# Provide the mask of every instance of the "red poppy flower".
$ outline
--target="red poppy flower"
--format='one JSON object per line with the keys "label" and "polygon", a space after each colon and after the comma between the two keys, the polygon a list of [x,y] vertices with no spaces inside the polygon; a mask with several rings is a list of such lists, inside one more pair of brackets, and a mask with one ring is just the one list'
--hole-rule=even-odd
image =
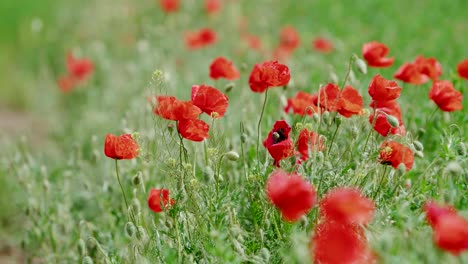
{"label": "red poppy flower", "polygon": [[148,207],[153,211],[157,213],[159,213],[166,209],[167,209],[175,204],[175,201],[169,197],[169,190],[167,189],[159,189],[151,188],[148,198]]}
{"label": "red poppy flower", "polygon": [[205,8],[207,13],[209,14],[213,14],[220,11],[222,7],[221,2],[221,0],[205,0]]}
{"label": "red poppy flower", "polygon": [[297,221],[301,216],[306,214],[311,210],[315,203],[316,199],[316,192],[313,186],[296,173],[289,174],[280,169],[278,169],[271,173],[267,181],[266,187],[269,200],[280,210],[284,219],[290,222]]}
{"label": "red poppy flower", "polygon": [[457,65],[457,71],[460,77],[461,77],[468,80],[468,59],[466,59],[462,61]]}
{"label": "red poppy flower", "polygon": [[390,50],[389,49],[385,44],[375,41],[371,41],[373,42],[366,43],[363,45],[362,50],[363,57],[367,62],[368,65],[372,67],[389,67],[394,63],[394,59],[393,57],[389,58],[386,58]]}
{"label": "red poppy flower", "polygon": [[313,48],[317,51],[323,53],[329,53],[333,51],[334,47],[332,42],[324,38],[319,37],[314,40],[312,44],[313,44]]}
{"label": "red poppy flower", "polygon": [[193,141],[200,142],[207,138],[209,138],[209,125],[203,121],[201,120],[180,120],[179,119],[177,129],[178,127],[178,131],[183,138]]}
{"label": "red poppy flower", "polygon": [[395,74],[394,77],[405,82],[410,83],[416,85],[422,84],[428,81],[429,79],[436,80],[439,78],[442,73],[442,69],[440,63],[434,58],[425,58],[422,56],[418,56],[413,63],[406,63],[401,66]]}
{"label": "red poppy flower", "polygon": [[397,169],[400,164],[403,163],[408,171],[412,168],[414,161],[414,157],[413,153],[410,148],[404,145],[394,141],[390,141],[386,140],[381,146],[379,159],[381,164],[390,165],[394,168]]}
{"label": "red poppy flower", "polygon": [[324,109],[331,112],[333,111],[337,111],[337,106],[340,94],[340,90],[337,84],[329,83],[324,87],[319,90],[319,93],[317,97],[317,106],[320,106],[320,108]]}
{"label": "red poppy flower", "polygon": [[376,260],[367,245],[367,241],[363,230],[360,226],[349,224],[345,224],[332,221],[325,221],[316,226],[315,231],[310,244],[311,255],[313,255],[314,263],[341,264],[368,263],[372,263]]}
{"label": "red poppy flower", "polygon": [[198,107],[193,104],[192,101],[181,101],[176,98],[172,96],[156,96],[157,103],[153,113],[160,116],[165,119],[178,121],[179,120],[186,120],[197,119],[202,112],[202,110]]}
{"label": "red poppy flower", "polygon": [[327,193],[320,203],[321,214],[326,220],[330,220],[342,223],[365,225],[371,221],[375,207],[373,201],[363,196],[359,190],[352,188],[337,188]]}
{"label": "red poppy flower", "polygon": [[185,40],[186,46],[190,49],[197,49],[205,47],[214,44],[217,40],[217,36],[216,32],[209,28],[203,28],[198,31],[194,32],[187,32],[185,35]]}
{"label": "red poppy flower", "polygon": [[434,81],[438,80],[442,73],[442,68],[439,62],[434,58],[425,58],[421,55],[416,58],[414,63],[419,67],[421,73],[427,76]]}
{"label": "red poppy flower", "polygon": [[110,158],[115,159],[132,159],[138,156],[139,147],[137,143],[130,134],[124,134],[120,136],[116,136],[112,134],[107,134],[105,139],[104,150],[105,155]]}
{"label": "red poppy flower", "polygon": [[287,25],[282,28],[280,34],[280,46],[289,50],[295,50],[300,44],[300,38],[299,34],[295,28],[293,26]]}
{"label": "red poppy flower", "polygon": [[255,65],[250,75],[249,81],[249,85],[252,91],[261,93],[265,91],[267,88],[271,87],[284,86],[288,84],[290,79],[290,73],[289,69],[286,65],[278,63],[277,61],[268,61],[259,64],[255,64]]}
{"label": "red poppy flower", "polygon": [[218,57],[211,63],[210,68],[210,72],[209,76],[213,79],[216,80],[220,78],[224,78],[230,80],[235,80],[239,78],[240,74],[236,67],[234,66],[232,62],[223,57]]}
{"label": "red poppy flower", "polygon": [[323,140],[318,133],[313,132],[315,131],[310,131],[306,128],[305,128],[300,131],[296,144],[297,150],[301,156],[300,159],[306,161],[309,157],[309,149],[312,151],[323,151],[325,147]]}
{"label": "red poppy flower", "polygon": [[62,76],[57,80],[57,84],[59,88],[61,91],[66,93],[71,91],[75,88],[76,82],[74,78],[67,75],[63,76]]}
{"label": "red poppy flower", "polygon": [[[395,99],[391,101],[381,101],[377,102],[375,101],[371,102],[371,106],[374,112],[369,117],[369,121],[373,126],[374,130],[383,136],[388,136],[386,135],[391,134],[398,135],[396,134],[404,135],[406,131],[402,120],[400,107]],[[394,127],[388,120],[387,115],[393,116],[393,117],[397,118],[399,127]],[[377,119],[374,121],[374,117]]]}
{"label": "red poppy flower", "polygon": [[320,112],[318,108],[316,106],[314,102],[316,100],[316,96],[313,95],[305,92],[299,91],[295,96],[294,98],[289,98],[287,101],[287,105],[284,109],[284,110],[287,114],[290,110],[292,110],[294,114],[300,115],[303,116],[307,114],[307,115],[311,115],[314,113],[318,113]]}
{"label": "red poppy flower", "polygon": [[262,51],[262,43],[260,38],[254,35],[250,34],[243,34],[242,38],[247,44],[249,48],[254,49],[252,50]]}
{"label": "red poppy flower", "polygon": [[160,5],[163,11],[167,13],[175,12],[179,9],[180,5],[180,0],[160,0]]}
{"label": "red poppy flower", "polygon": [[267,149],[270,154],[274,160],[274,165],[278,167],[280,166],[280,161],[293,155],[293,144],[289,136],[291,128],[284,120],[280,120],[275,122],[273,129],[270,131],[267,137],[264,141],[263,144]]}
{"label": "red poppy flower", "polygon": [[401,93],[402,88],[398,86],[398,84],[394,81],[387,80],[378,74],[373,77],[373,78],[368,88],[368,94],[372,97],[373,101],[388,101],[393,100],[399,97]]}
{"label": "red poppy flower", "polygon": [[354,115],[360,114],[363,109],[363,100],[361,96],[358,91],[351,86],[347,86],[341,91],[340,96],[337,105],[337,111],[343,116],[348,118]]}
{"label": "red poppy flower", "polygon": [[92,62],[88,59],[84,58],[80,59],[76,58],[73,54],[69,53],[67,55],[66,65],[69,76],[79,81],[82,81],[88,78],[91,73],[93,72],[94,68],[94,66]]}
{"label": "red poppy flower", "polygon": [[[192,85],[192,93],[191,98],[194,105],[198,107],[204,112],[209,115],[218,118],[223,117],[225,113],[228,106],[228,97],[220,91],[215,88],[205,85]],[[216,113],[215,116],[211,114]]]}
{"label": "red poppy flower", "polygon": [[446,80],[444,81],[434,81],[430,90],[429,94],[429,98],[434,101],[441,110],[446,112],[450,112],[460,110],[463,108],[462,101],[463,98],[462,93],[456,90],[451,82]]}
{"label": "red poppy flower", "polygon": [[454,255],[458,255],[468,250],[468,221],[457,213],[454,209],[448,206],[440,206],[432,202],[428,202],[425,206],[426,215],[428,221],[432,226],[434,234],[433,239],[438,247]]}

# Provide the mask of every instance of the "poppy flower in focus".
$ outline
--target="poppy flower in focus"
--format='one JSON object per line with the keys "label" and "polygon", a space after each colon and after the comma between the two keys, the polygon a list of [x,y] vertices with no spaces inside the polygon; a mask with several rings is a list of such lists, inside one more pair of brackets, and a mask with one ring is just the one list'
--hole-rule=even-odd
{"label": "poppy flower in focus", "polygon": [[151,188],[148,198],[148,207],[153,211],[157,213],[159,213],[166,209],[167,209],[175,204],[175,201],[169,197],[169,190],[167,189],[159,189]]}
{"label": "poppy flower in focus", "polygon": [[235,80],[239,78],[240,74],[236,67],[234,66],[232,62],[223,57],[218,57],[211,63],[210,67],[210,71],[209,75],[212,79],[216,80],[220,78],[224,78],[228,80]]}
{"label": "poppy flower in focus", "polygon": [[[402,120],[400,107],[395,99],[391,101],[378,101],[380,102],[373,101],[370,106],[373,108],[373,113],[369,117],[369,121],[373,126],[374,130],[384,137],[389,134],[398,135],[396,134],[404,135],[406,131]],[[396,118],[398,122],[397,126],[389,122],[388,115]],[[374,117],[376,119],[374,122]]]}
{"label": "poppy flower in focus", "polygon": [[323,151],[325,147],[323,140],[318,133],[313,132],[315,131],[310,131],[306,128],[305,128],[300,131],[298,138],[296,142],[296,147],[298,152],[301,156],[300,159],[304,161],[308,159],[309,159],[309,149],[312,151]]}
{"label": "poppy flower in focus", "polygon": [[273,129],[269,133],[267,137],[264,141],[263,144],[267,149],[270,154],[274,160],[274,165],[280,168],[280,160],[293,156],[293,145],[292,141],[289,137],[289,134],[292,128],[284,120],[280,120],[275,122]]}
{"label": "poppy flower in focus", "polygon": [[448,206],[440,206],[433,202],[427,202],[424,208],[428,222],[430,223],[433,229],[433,240],[438,247],[454,255],[459,255],[464,251],[468,251],[468,220],[459,215],[454,209]]}
{"label": "poppy flower in focus", "polygon": [[165,119],[178,121],[179,120],[186,120],[197,119],[202,112],[202,110],[198,107],[193,104],[192,101],[181,101],[176,98],[172,96],[156,96],[156,106],[154,110],[155,114],[160,116]]}
{"label": "poppy flower in focus", "polygon": [[76,82],[74,78],[70,76],[66,75],[63,76],[62,76],[57,80],[57,84],[61,91],[66,93],[71,91],[75,88]]}
{"label": "poppy flower in focus", "polygon": [[460,110],[463,108],[462,101],[463,97],[461,92],[456,90],[455,89],[450,81],[445,80],[443,81],[434,81],[431,88],[429,92],[429,98],[434,101],[441,110],[446,112],[450,112]]}
{"label": "poppy flower in focus", "polygon": [[337,188],[325,194],[327,195],[321,200],[320,205],[321,215],[327,219],[341,223],[355,224],[360,225],[366,225],[371,221],[375,207],[373,201],[366,197],[364,197],[358,189],[350,188]]}
{"label": "poppy flower in focus", "polygon": [[216,13],[220,11],[222,7],[221,2],[221,0],[205,0],[205,9],[208,14],[212,14]]}
{"label": "poppy flower in focus", "polygon": [[305,92],[299,91],[295,96],[295,97],[287,99],[287,105],[284,109],[284,110],[287,114],[290,110],[292,110],[294,114],[300,115],[302,116],[307,115],[311,115],[315,113],[319,113],[320,112],[316,106],[315,105],[314,101],[316,100],[316,96],[313,95]]}
{"label": "poppy flower in focus", "polygon": [[351,86],[348,85],[341,91],[339,99],[337,105],[337,111],[342,115],[347,118],[352,117],[350,116],[355,115],[360,114],[363,109],[363,100],[361,96],[358,91]]}
{"label": "poppy flower in focus", "polygon": [[313,207],[316,201],[316,192],[313,186],[296,173],[289,174],[280,169],[278,169],[271,173],[267,181],[266,188],[268,198],[281,212],[283,217],[286,221],[293,222],[298,220],[303,215],[307,214]]}
{"label": "poppy flower in focus", "polygon": [[175,12],[179,9],[180,5],[180,0],[160,0],[160,5],[163,11],[167,13]]}
{"label": "poppy flower in focus", "polygon": [[75,57],[72,53],[67,53],[66,65],[69,76],[73,78],[78,81],[82,81],[86,80],[93,71],[94,69],[94,65],[89,59],[83,58],[79,59]]}
{"label": "poppy flower in focus", "polygon": [[394,75],[394,78],[398,79],[404,82],[409,83],[416,85],[422,84],[430,80],[437,80],[442,73],[442,69],[440,63],[434,58],[425,58],[422,56],[418,56],[413,63],[404,63],[397,71]]}
{"label": "poppy flower in focus", "polygon": [[412,167],[414,162],[414,154],[410,148],[400,143],[393,141],[389,141],[387,140],[381,145],[379,159],[380,163],[386,165],[390,165],[394,168],[397,169],[402,162],[408,172]]}
{"label": "poppy flower in focus", "polygon": [[393,57],[389,58],[386,57],[390,51],[388,47],[384,44],[376,41],[371,41],[373,42],[366,43],[363,45],[362,50],[363,57],[366,61],[369,66],[372,67],[389,67],[394,63],[394,59]]}
{"label": "poppy flower in focus", "polygon": [[193,31],[185,33],[185,41],[187,48],[192,49],[197,49],[206,47],[213,44],[217,41],[217,36],[216,32],[209,28],[204,28],[194,32]]}
{"label": "poppy flower in focus", "polygon": [[314,263],[344,264],[361,263],[374,263],[375,259],[372,252],[368,247],[366,238],[363,229],[359,226],[351,224],[346,224],[327,220],[317,225],[313,236],[310,243],[310,247],[311,255],[313,255]]}
{"label": "poppy flower in focus", "polygon": [[104,150],[105,155],[110,158],[119,160],[122,159],[132,159],[138,156],[139,146],[135,140],[134,140],[130,134],[124,134],[120,136],[116,136],[112,134],[107,134],[105,139]]}
{"label": "poppy flower in focus", "polygon": [[201,109],[205,113],[215,118],[223,117],[225,113],[228,106],[228,97],[220,91],[210,86],[206,85],[193,85],[192,90],[191,99],[194,105]]}
{"label": "poppy flower in focus", "polygon": [[368,90],[369,95],[372,97],[373,101],[388,101],[393,100],[399,97],[401,93],[402,88],[398,86],[398,84],[394,81],[387,80],[378,74],[374,76],[369,85]]}
{"label": "poppy flower in focus", "polygon": [[468,59],[466,59],[462,61],[457,65],[457,71],[460,77],[461,77],[468,80]]}
{"label": "poppy flower in focus", "polygon": [[255,64],[249,78],[249,85],[252,91],[260,93],[265,91],[267,88],[272,87],[284,86],[288,84],[291,78],[289,69],[286,65],[278,63],[277,61],[269,61],[258,64]]}
{"label": "poppy flower in focus", "polygon": [[179,120],[177,125],[178,131],[183,138],[193,141],[198,142],[200,142],[207,138],[209,138],[209,125],[203,121],[201,120],[197,120],[193,119],[195,120]]}
{"label": "poppy flower in focus", "polygon": [[340,94],[340,90],[337,84],[329,83],[324,87],[319,90],[319,93],[317,97],[317,101],[316,105],[323,109],[324,109],[331,112],[336,111],[337,111],[337,105],[339,98]]}
{"label": "poppy flower in focus", "polygon": [[295,28],[293,26],[287,25],[282,28],[280,34],[280,41],[279,45],[284,48],[292,51],[299,47],[300,43],[300,38],[299,34]]}
{"label": "poppy flower in focus", "polygon": [[319,38],[314,39],[312,45],[315,50],[322,53],[328,53],[332,52],[334,48],[332,42],[324,38],[319,37]]}

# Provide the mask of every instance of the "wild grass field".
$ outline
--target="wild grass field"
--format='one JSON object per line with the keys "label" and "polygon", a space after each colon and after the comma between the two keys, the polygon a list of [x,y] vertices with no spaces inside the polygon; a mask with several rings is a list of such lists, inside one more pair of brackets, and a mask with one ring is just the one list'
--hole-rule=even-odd
{"label": "wild grass field", "polygon": [[[184,0],[172,11],[163,6],[175,1],[144,0],[22,1],[5,0],[0,3],[0,66],[2,74],[0,81],[0,263],[468,263],[468,204],[467,113],[468,65],[460,71],[461,62],[468,59],[468,2],[463,0],[374,1],[264,0]],[[219,76],[229,72],[229,78],[215,78],[210,66],[217,57],[226,57],[234,66],[217,67]],[[201,29],[208,29],[200,38],[194,33]],[[208,2],[221,5],[206,8]]]}

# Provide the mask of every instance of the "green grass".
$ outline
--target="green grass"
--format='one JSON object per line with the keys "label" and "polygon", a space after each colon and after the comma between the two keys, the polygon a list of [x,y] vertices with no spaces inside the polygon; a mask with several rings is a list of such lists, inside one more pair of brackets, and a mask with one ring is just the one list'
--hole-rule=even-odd
{"label": "green grass", "polygon": [[[454,80],[455,88],[466,94],[468,82],[457,79],[454,66],[466,56],[466,43],[468,2],[461,0],[447,1],[345,1],[341,4],[327,1],[298,1],[293,5],[280,0],[230,1],[220,15],[207,18],[197,1],[188,1],[176,15],[164,15],[153,1],[102,0],[35,6],[34,1],[22,8],[8,3],[11,13],[0,7],[10,26],[0,28],[2,42],[0,54],[9,54],[1,64],[6,70],[1,82],[1,103],[25,111],[45,127],[47,134],[37,142],[23,141],[12,135],[4,136],[1,177],[3,232],[10,242],[22,246],[26,256],[44,263],[79,262],[88,255],[97,263],[178,263],[202,262],[209,263],[303,263],[309,261],[307,248],[318,214],[317,207],[304,219],[294,224],[284,222],[276,208],[269,203],[265,194],[265,181],[272,170],[270,158],[258,172],[256,151],[257,125],[263,100],[263,94],[253,94],[248,87],[248,75],[254,64],[265,60],[258,53],[243,51],[237,30],[241,16],[247,19],[249,30],[261,37],[267,48],[273,48],[282,25],[291,24],[301,32],[302,46],[287,63],[291,68],[293,83],[286,89],[272,88],[259,135],[262,141],[276,120],[285,119],[295,128],[299,122],[318,130],[320,124],[312,119],[283,114],[280,104],[299,90],[315,93],[320,85],[328,82],[331,68],[342,82],[351,54],[361,55],[361,44],[377,39],[390,47],[396,63],[388,69],[370,69],[366,76],[355,71],[356,80],[351,84],[363,94],[366,108],[370,101],[366,89],[372,76],[378,73],[389,79],[401,64],[421,54],[437,57],[443,68],[442,79]],[[411,144],[422,127],[427,132],[419,138],[425,148],[423,158],[416,158],[414,169],[404,174],[377,163],[378,149],[384,138],[372,132],[368,147],[363,149],[370,129],[366,116],[343,120],[329,155],[316,154],[298,170],[318,188],[319,198],[335,186],[351,186],[358,182],[363,193],[373,198],[377,206],[374,219],[366,231],[370,244],[384,263],[463,263],[468,261],[467,253],[457,258],[441,251],[432,243],[432,231],[426,223],[421,208],[426,200],[433,199],[452,205],[468,218],[468,178],[466,155],[459,155],[456,147],[467,142],[467,103],[464,99],[464,110],[448,114],[437,111],[431,123],[425,123],[436,106],[428,98],[429,84],[414,86],[404,84],[400,103],[408,135],[399,140]],[[224,80],[214,81],[208,78],[208,67],[213,58],[222,55],[230,58],[241,70],[241,77],[229,93],[230,103],[226,117],[215,121],[210,140],[206,140],[206,161],[204,143],[185,142],[189,158],[180,163],[177,135],[169,132],[166,121],[154,115],[145,97],[156,94],[169,94],[185,100],[190,99],[190,85],[204,83],[223,89],[229,82]],[[136,160],[119,162],[124,188],[139,216],[144,235],[127,236],[125,231],[128,215],[115,177],[114,162],[103,155],[105,133],[121,134],[139,132],[140,155]],[[61,94],[55,84],[56,78],[65,72],[65,53],[70,50],[92,59],[97,67],[90,81],[69,95]],[[206,26],[214,27],[219,32],[219,42],[213,47],[193,52],[185,50],[182,40],[183,32]],[[150,187],[167,187],[176,201],[174,208],[161,214],[152,213],[145,204]],[[216,198],[213,178],[220,156],[230,149],[238,152],[242,158],[235,162],[223,160],[221,168],[220,196]],[[310,42],[316,36],[326,36],[336,44],[336,51],[327,56],[311,51]],[[30,31],[30,22],[35,15],[44,20],[44,26],[39,35]],[[337,126],[321,124],[320,132],[330,141]],[[136,175],[143,177],[143,184],[135,186],[131,180]],[[449,164],[460,165],[461,170],[451,172]],[[241,141],[241,123],[245,129],[245,143]],[[260,160],[267,156],[265,149],[260,147]],[[290,162],[283,162],[283,168],[291,170]],[[407,180],[412,182],[412,188],[403,188]],[[393,176],[380,182],[385,172]],[[152,74],[159,69],[163,75]],[[299,131],[293,129],[293,139]],[[36,134],[32,127],[29,136]]]}

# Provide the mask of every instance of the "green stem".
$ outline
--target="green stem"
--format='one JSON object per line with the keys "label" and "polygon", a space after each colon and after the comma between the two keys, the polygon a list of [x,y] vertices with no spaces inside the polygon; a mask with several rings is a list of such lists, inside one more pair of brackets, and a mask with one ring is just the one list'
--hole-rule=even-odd
{"label": "green stem", "polygon": [[348,79],[350,75],[350,73],[352,69],[352,65],[355,59],[355,55],[352,55],[349,60],[348,70],[343,81],[341,85],[342,88],[344,88],[344,86],[345,86]]}
{"label": "green stem", "polygon": [[119,160],[115,159],[115,167],[117,179],[123,196],[124,198],[125,203],[127,208],[127,211],[129,211],[129,205],[126,197],[125,192],[121,183],[119,172],[118,165],[118,161]]}
{"label": "green stem", "polygon": [[384,170],[384,171],[381,178],[379,182],[376,190],[373,195],[373,198],[372,198],[374,201],[377,195],[380,190],[384,180],[385,180],[386,175],[387,171],[387,167],[389,166],[385,165]]}
{"label": "green stem", "polygon": [[374,110],[373,121],[371,125],[371,128],[367,136],[363,151],[364,152],[366,151],[368,142],[371,134],[374,128],[375,122],[376,124],[376,120],[377,112],[375,107],[374,105],[373,112]]}
{"label": "green stem", "polygon": [[338,124],[332,137],[332,139],[327,151],[327,157],[330,154],[334,141],[335,138],[338,130],[341,124],[342,123]]}
{"label": "green stem", "polygon": [[265,94],[264,100],[260,117],[258,122],[257,129],[257,144],[256,151],[258,164],[258,172],[260,172],[260,165],[259,150],[260,136],[261,130],[260,132],[261,124],[261,123],[266,106],[267,101],[268,97],[268,90],[270,89],[266,89]]}

